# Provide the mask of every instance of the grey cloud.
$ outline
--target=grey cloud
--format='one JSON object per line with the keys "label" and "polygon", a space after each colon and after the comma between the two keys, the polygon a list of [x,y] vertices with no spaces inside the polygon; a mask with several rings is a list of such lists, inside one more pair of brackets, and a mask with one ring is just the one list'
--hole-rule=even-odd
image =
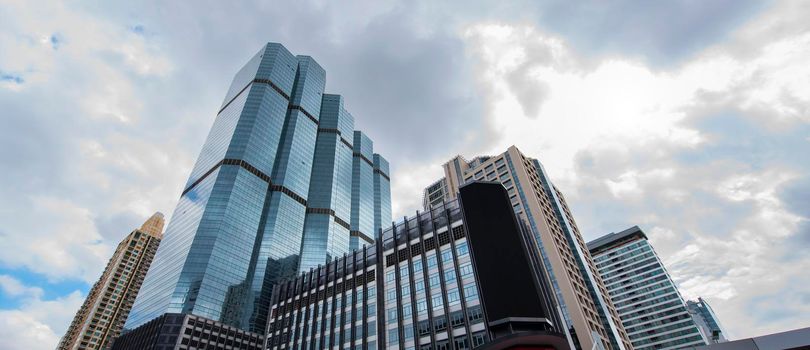
{"label": "grey cloud", "polygon": [[767,3],[750,0],[741,1],[729,0],[705,2],[695,1],[678,1],[654,2],[639,0],[623,0],[618,2],[586,1],[572,3],[568,1],[550,1],[539,3],[538,23],[551,31],[563,34],[579,51],[591,54],[637,56],[656,66],[673,66],[706,46],[718,43],[727,38],[730,32],[752,16],[766,8]]}

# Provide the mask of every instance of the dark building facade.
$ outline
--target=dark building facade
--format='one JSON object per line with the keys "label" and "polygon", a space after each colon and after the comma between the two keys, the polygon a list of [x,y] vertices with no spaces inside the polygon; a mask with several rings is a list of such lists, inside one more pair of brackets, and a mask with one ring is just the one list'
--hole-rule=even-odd
{"label": "dark building facade", "polygon": [[247,350],[263,350],[263,335],[249,332],[215,321],[201,317],[187,314],[168,313],[160,316],[119,337],[112,346],[112,350],[184,350],[188,349]]}
{"label": "dark building facade", "polygon": [[474,182],[461,188],[459,199],[435,206],[430,210],[404,220],[383,231],[375,243],[276,286],[269,316],[265,349],[470,349],[480,347],[489,349],[524,348],[569,349],[570,343],[542,263],[531,233],[515,216],[505,188],[499,183]]}

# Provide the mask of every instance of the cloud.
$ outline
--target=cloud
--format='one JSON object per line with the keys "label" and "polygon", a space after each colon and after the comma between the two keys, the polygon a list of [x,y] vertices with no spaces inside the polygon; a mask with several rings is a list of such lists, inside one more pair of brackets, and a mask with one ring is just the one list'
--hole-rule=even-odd
{"label": "cloud", "polygon": [[734,335],[752,336],[810,325],[810,319],[787,308],[771,308],[770,300],[784,299],[799,303],[808,292],[806,271],[810,266],[810,259],[795,251],[807,246],[808,216],[801,193],[808,185],[810,166],[806,161],[807,135],[810,130],[810,68],[810,25],[799,20],[809,12],[806,4],[780,3],[728,34],[726,41],[691,53],[690,58],[666,69],[634,56],[593,56],[582,52],[568,38],[527,23],[483,22],[470,24],[464,32],[468,50],[477,62],[478,82],[488,93],[486,123],[495,130],[487,153],[499,152],[514,143],[526,154],[540,158],[568,199],[587,240],[637,224],[650,234],[651,240],[686,297],[707,297]]}
{"label": "cloud", "polygon": [[[94,282],[117,241],[155,210],[171,213],[234,72],[266,41],[282,42],[294,53],[312,55],[327,71],[327,92],[343,94],[358,126],[374,138],[376,150],[391,160],[394,218],[412,214],[421,204],[422,189],[442,174],[440,165],[452,156],[502,152],[511,143],[542,160],[566,195],[587,238],[637,224],[647,230],[687,293],[706,293],[724,318],[741,321],[732,325],[741,335],[791,328],[808,320],[788,311],[767,313],[770,298],[784,298],[794,303],[804,300],[804,288],[789,292],[786,280],[807,280],[801,273],[808,260],[788,248],[799,243],[810,245],[806,206],[796,194],[810,182],[803,148],[808,148],[808,3],[782,2],[768,6],[746,1],[705,3],[622,1],[608,6],[601,2],[518,1],[497,3],[373,2],[205,3],[103,3],[89,4],[7,2],[0,11],[0,105],[4,106],[0,150],[5,186],[0,187],[0,266],[60,279]],[[31,340],[53,341],[70,319],[39,317],[17,310],[3,310],[3,323],[29,326]],[[4,293],[36,293],[31,289],[2,279]],[[770,286],[746,282],[756,278],[768,279]],[[676,255],[686,245],[692,255]],[[746,316],[737,310],[758,310]]]}
{"label": "cloud", "polygon": [[41,295],[41,289],[24,285],[13,277],[2,275],[0,279],[0,286],[5,292],[22,299],[20,306],[15,309],[0,309],[0,339],[4,339],[4,349],[15,350],[23,350],[53,349],[66,330],[68,325],[83,301],[81,293],[76,291],[64,296],[50,300],[42,300]]}
{"label": "cloud", "polygon": [[31,297],[40,297],[43,293],[43,289],[36,287],[29,287],[25,285],[15,278],[9,275],[0,275],[0,289],[6,294],[12,297],[28,296]]}

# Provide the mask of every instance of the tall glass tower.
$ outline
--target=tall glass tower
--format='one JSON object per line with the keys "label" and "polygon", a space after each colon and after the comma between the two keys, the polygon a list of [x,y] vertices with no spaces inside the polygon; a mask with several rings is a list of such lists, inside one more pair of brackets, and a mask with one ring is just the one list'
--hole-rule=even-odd
{"label": "tall glass tower", "polygon": [[312,57],[295,56],[280,44],[268,43],[235,75],[197,161],[186,184],[160,247],[125,327],[131,329],[168,312],[189,313],[218,321],[252,332],[264,332],[272,288],[278,281],[349,251],[352,182],[353,119],[344,109],[340,95],[324,95],[325,71]]}

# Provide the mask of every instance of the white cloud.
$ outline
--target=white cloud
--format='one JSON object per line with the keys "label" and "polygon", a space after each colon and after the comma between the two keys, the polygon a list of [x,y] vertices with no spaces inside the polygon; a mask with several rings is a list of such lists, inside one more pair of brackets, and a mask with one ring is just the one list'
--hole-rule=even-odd
{"label": "white cloud", "polygon": [[0,289],[7,295],[13,297],[18,297],[22,296],[27,297],[40,297],[43,293],[43,289],[36,287],[30,287],[26,286],[18,280],[12,276],[8,275],[0,275]]}
{"label": "white cloud", "polygon": [[[12,350],[42,350],[55,348],[58,342],[83,301],[82,295],[76,291],[65,296],[51,300],[44,300],[37,296],[26,297],[18,309],[6,309],[0,310],[0,339],[3,339],[3,349]],[[23,287],[29,290],[33,287]]]}
{"label": "white cloud", "polygon": [[29,199],[31,211],[27,216],[10,225],[12,231],[0,237],[0,261],[5,265],[15,267],[24,267],[34,272],[42,274],[54,280],[77,278],[90,282],[97,279],[111,253],[111,247],[101,241],[101,237],[97,231],[90,211],[71,202],[51,197],[35,197]]}
{"label": "white cloud", "polygon": [[[759,315],[746,312],[764,300],[808,292],[808,288],[791,286],[790,280],[807,286],[808,279],[800,271],[810,270],[810,258],[804,257],[785,262],[792,248],[787,240],[795,236],[807,213],[791,213],[777,195],[786,184],[810,173],[808,165],[784,160],[799,156],[801,150],[778,148],[785,132],[810,120],[810,24],[806,21],[807,7],[780,3],[730,36],[730,41],[705,49],[679,65],[667,68],[653,68],[638,59],[618,56],[594,59],[580,55],[562,38],[525,23],[518,24],[483,22],[470,24],[463,33],[471,56],[478,62],[479,82],[488,97],[487,121],[500,137],[490,150],[495,153],[514,143],[526,154],[540,158],[568,199],[587,239],[625,228],[614,223],[637,224],[648,232],[656,248],[686,297],[707,297],[734,334],[749,336],[810,325],[810,318],[787,310],[778,315],[758,306]],[[722,113],[733,115],[726,120],[711,119]],[[754,125],[750,130],[733,128],[739,124]],[[782,159],[772,156],[774,151],[789,155]]]}

